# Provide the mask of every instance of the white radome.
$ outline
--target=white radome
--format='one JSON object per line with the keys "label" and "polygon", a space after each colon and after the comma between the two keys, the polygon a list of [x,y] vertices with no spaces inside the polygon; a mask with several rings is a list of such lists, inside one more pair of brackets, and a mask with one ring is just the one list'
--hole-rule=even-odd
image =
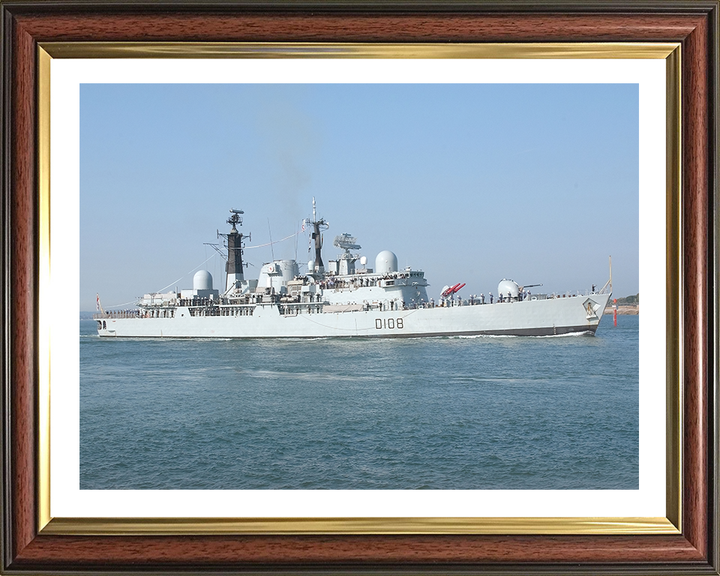
{"label": "white radome", "polygon": [[392,252],[388,250],[383,250],[377,256],[375,262],[375,272],[379,274],[385,274],[397,272],[398,268],[398,263],[397,256]]}
{"label": "white radome", "polygon": [[206,270],[201,270],[196,272],[193,278],[193,290],[213,290],[213,279],[211,274]]}

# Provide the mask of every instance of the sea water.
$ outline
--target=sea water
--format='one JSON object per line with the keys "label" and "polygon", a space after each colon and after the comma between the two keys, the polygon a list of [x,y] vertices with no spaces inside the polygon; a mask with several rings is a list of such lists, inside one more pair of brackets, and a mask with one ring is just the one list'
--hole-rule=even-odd
{"label": "sea water", "polygon": [[638,489],[638,364],[639,316],[619,316],[617,328],[606,315],[595,336],[531,337],[467,337],[396,339],[231,340],[117,339],[97,337],[94,321],[80,322],[80,489]]}

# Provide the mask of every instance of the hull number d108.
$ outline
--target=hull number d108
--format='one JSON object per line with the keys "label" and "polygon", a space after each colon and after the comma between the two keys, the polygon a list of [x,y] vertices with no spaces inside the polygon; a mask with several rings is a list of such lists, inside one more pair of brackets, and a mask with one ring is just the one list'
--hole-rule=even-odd
{"label": "hull number d108", "polygon": [[376,318],[375,321],[375,325],[376,329],[403,329],[404,325],[403,318],[399,318],[395,319],[391,318],[385,319]]}

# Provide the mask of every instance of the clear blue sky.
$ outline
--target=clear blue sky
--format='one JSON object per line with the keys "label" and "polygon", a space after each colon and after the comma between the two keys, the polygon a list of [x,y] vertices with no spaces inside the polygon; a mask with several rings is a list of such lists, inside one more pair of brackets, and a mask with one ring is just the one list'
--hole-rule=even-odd
{"label": "clear blue sky", "polygon": [[[135,297],[167,286],[192,287],[192,270],[215,252],[203,242],[217,242],[216,230],[225,231],[229,208],[245,210],[244,234],[252,233],[251,246],[279,239],[298,231],[301,219],[310,215],[312,196],[317,197],[318,213],[332,225],[325,235],[324,260],[337,255],[331,239],[346,231],[356,236],[372,266],[377,253],[386,248],[396,252],[400,265],[424,269],[435,299],[444,285],[467,282],[461,294],[496,292],[498,281],[506,276],[524,284],[544,283],[543,292],[584,290],[608,280],[608,254],[613,256],[614,293],[617,297],[638,293],[638,85],[564,85],[280,85],[84,84],[80,94],[81,310],[94,310],[96,292],[106,306],[132,302]],[[274,257],[308,262],[308,239],[303,233],[296,244],[293,240],[274,245]],[[247,276],[256,278],[261,264],[272,259],[270,248],[246,249]],[[216,288],[224,285],[224,263],[218,255],[202,267],[212,272]]]}

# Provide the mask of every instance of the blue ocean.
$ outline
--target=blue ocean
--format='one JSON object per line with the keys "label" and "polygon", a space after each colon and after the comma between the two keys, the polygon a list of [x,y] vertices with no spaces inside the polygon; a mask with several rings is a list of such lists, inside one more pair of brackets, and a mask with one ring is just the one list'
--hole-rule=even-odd
{"label": "blue ocean", "polygon": [[80,489],[549,489],[638,489],[638,366],[639,316],[618,316],[618,327],[605,315],[595,336],[426,338],[412,339],[221,340],[99,339],[93,320],[80,320]]}

